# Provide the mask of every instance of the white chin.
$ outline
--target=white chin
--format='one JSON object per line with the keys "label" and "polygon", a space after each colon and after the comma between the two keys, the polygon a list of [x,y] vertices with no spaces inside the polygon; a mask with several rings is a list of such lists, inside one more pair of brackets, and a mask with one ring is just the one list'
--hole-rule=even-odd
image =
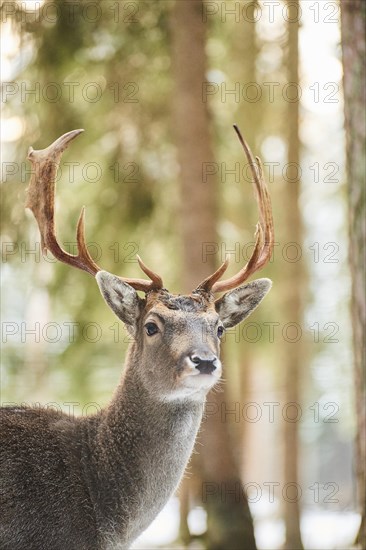
{"label": "white chin", "polygon": [[169,402],[184,399],[203,401],[208,391],[219,381],[220,377],[210,374],[199,374],[195,375],[187,376],[174,391],[164,396],[163,400]]}
{"label": "white chin", "polygon": [[219,377],[212,374],[199,374],[195,375],[187,376],[182,384],[183,387],[192,390],[192,391],[207,390],[214,386],[218,381]]}

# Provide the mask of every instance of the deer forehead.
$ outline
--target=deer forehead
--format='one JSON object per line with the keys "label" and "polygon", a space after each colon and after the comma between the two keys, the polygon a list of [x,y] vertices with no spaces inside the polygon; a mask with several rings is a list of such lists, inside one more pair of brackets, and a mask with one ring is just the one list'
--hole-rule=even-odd
{"label": "deer forehead", "polygon": [[155,315],[170,324],[185,325],[188,323],[196,324],[198,322],[212,324],[216,323],[218,319],[213,300],[201,296],[183,295],[175,295],[165,292],[148,299],[145,310],[144,319]]}

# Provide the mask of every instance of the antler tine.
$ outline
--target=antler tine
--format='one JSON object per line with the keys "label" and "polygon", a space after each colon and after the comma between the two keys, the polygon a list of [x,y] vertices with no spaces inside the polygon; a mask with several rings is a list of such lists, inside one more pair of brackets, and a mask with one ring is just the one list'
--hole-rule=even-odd
{"label": "antler tine", "polygon": [[78,223],[77,231],[78,255],[72,255],[62,249],[57,241],[55,228],[54,211],[55,186],[57,169],[63,152],[68,146],[70,142],[83,132],[82,128],[68,132],[60,137],[46,149],[36,151],[30,146],[27,158],[32,162],[33,168],[31,179],[27,192],[27,198],[26,207],[31,209],[38,223],[41,236],[41,243],[43,251],[47,249],[59,260],[95,275],[100,269],[92,259],[86,247],[84,235],[84,208],[81,212]]}
{"label": "antler tine", "polygon": [[83,206],[80,214],[77,226],[77,242],[78,254],[75,258],[75,263],[76,267],[79,267],[76,262],[80,261],[80,268],[85,270],[93,275],[100,271],[100,267],[96,264],[90,255],[86,245],[85,238],[85,207]]}
{"label": "antler tine", "polygon": [[200,284],[195,290],[194,292],[200,292],[202,291],[207,292],[211,291],[211,289],[214,283],[220,279],[223,274],[227,269],[229,264],[229,257],[227,257],[224,262],[213,274],[208,277],[203,281]]}
{"label": "antler tine", "polygon": [[[33,167],[31,179],[27,191],[26,207],[31,209],[37,221],[41,237],[41,245],[43,250],[48,249],[58,260],[87,272],[95,276],[101,269],[91,257],[86,246],[84,229],[85,223],[85,210],[83,206],[77,225],[77,239],[78,255],[73,255],[68,253],[59,245],[56,235],[54,216],[54,209],[56,174],[63,151],[68,147],[69,143],[85,130],[79,129],[66,133],[45,149],[36,151],[30,146],[27,157],[32,163]],[[137,290],[141,290],[146,292],[163,288],[162,279],[148,268],[138,256],[138,261],[143,271],[149,276],[151,280],[120,278]]]}
{"label": "antler tine", "polygon": [[142,270],[152,281],[148,281],[143,279],[128,278],[120,277],[120,279],[127,283],[131,286],[137,290],[143,291],[146,293],[152,291],[157,291],[163,289],[163,282],[161,277],[147,267],[142,260],[139,255],[136,255],[139,265]]}
{"label": "antler tine", "polygon": [[271,203],[269,193],[263,175],[262,163],[258,157],[254,158],[248,145],[242,136],[238,127],[234,125],[235,130],[246,154],[253,177],[253,184],[255,195],[259,210],[259,221],[256,227],[256,240],[253,252],[247,264],[235,275],[228,279],[219,282],[216,276],[217,272],[209,277],[199,285],[198,289],[202,288],[213,293],[223,292],[229,290],[234,289],[246,280],[256,271],[262,268],[269,260],[272,254],[274,243],[274,232]]}
{"label": "antler tine", "polygon": [[151,286],[156,289],[162,289],[163,287],[163,281],[161,277],[146,266],[139,255],[136,255],[139,265],[142,270],[151,280],[152,284]]}

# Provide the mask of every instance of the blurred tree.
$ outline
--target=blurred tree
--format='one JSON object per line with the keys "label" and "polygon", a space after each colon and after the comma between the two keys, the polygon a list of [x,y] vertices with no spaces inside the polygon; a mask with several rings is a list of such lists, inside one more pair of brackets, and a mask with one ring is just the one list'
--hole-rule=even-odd
{"label": "blurred tree", "polygon": [[[256,65],[259,48],[257,43],[256,26],[256,11],[258,4],[257,0],[246,3],[246,17],[240,26],[240,32],[233,33],[234,39],[233,50],[236,54],[232,56],[235,61],[234,73],[239,78],[239,82],[245,86],[251,83],[258,83]],[[253,151],[259,151],[259,128],[261,128],[261,115],[263,111],[259,102],[252,103],[244,100],[239,105],[237,116],[237,121],[245,121],[243,131],[246,139]],[[238,398],[241,403],[251,401],[250,393],[251,375],[253,356],[247,342],[241,337],[235,347],[236,359],[238,363],[239,393]],[[253,202],[245,201],[245,204],[237,204],[235,210],[232,205],[230,210],[237,226],[242,234],[252,226],[254,227],[256,213]],[[249,449],[249,441],[247,437],[246,422],[234,423],[235,437],[237,444],[236,454],[240,457],[240,466],[245,470],[245,454],[242,449]],[[254,221],[254,223],[249,225],[248,220]],[[240,166],[245,162],[243,157]],[[244,185],[241,180],[240,185]]]}
{"label": "blurred tree", "polygon": [[[175,1],[172,17],[172,47],[175,90],[173,101],[174,109],[174,126],[177,140],[181,190],[180,213],[183,242],[182,278],[184,289],[189,292],[215,268],[215,262],[212,255],[206,257],[205,253],[207,244],[217,242],[216,230],[217,212],[217,194],[211,180],[204,182],[202,175],[204,163],[213,163],[214,157],[210,143],[209,126],[209,116],[206,103],[202,99],[203,85],[206,79],[205,30],[202,14],[202,1]],[[224,548],[252,550],[256,548],[252,520],[247,500],[243,490],[238,465],[235,460],[227,423],[217,414],[208,415],[198,440],[204,444],[199,446],[199,471],[201,475],[203,502],[208,514],[207,548],[219,550]],[[208,399],[217,412],[229,401],[226,386],[222,390],[213,392]]]}
{"label": "blurred tree", "polygon": [[365,55],[366,3],[362,0],[349,0],[341,3],[341,21],[344,81],[344,102],[347,155],[347,186],[349,217],[349,259],[352,281],[352,294],[351,307],[353,330],[357,430],[356,437],[356,465],[359,509],[361,513],[361,523],[357,541],[361,548],[366,548],[366,354],[366,294],[365,290],[366,272],[366,185],[365,178],[366,156],[365,84],[366,80],[365,67]]}
{"label": "blurred tree", "polygon": [[[301,550],[303,546],[301,541],[299,499],[297,492],[299,477],[298,473],[299,455],[297,408],[299,400],[300,375],[303,365],[302,338],[297,342],[283,340],[283,365],[285,380],[285,403],[295,403],[295,421],[291,418],[285,419],[284,430],[284,482],[286,487],[295,487],[294,492],[284,499],[284,513],[286,533],[285,546],[286,550]],[[287,105],[287,112],[286,123],[287,127],[288,167],[286,186],[284,194],[285,206],[283,210],[281,229],[284,236],[291,236],[291,241],[302,248],[303,240],[302,216],[299,205],[300,183],[299,98],[289,97]],[[293,262],[289,257],[281,276],[282,292],[282,310],[284,323],[292,323],[296,326],[303,326],[303,300],[305,285],[302,263],[298,261]],[[289,83],[294,83],[296,91],[299,83],[299,54],[298,49],[299,27],[299,1],[288,1],[287,79]]]}

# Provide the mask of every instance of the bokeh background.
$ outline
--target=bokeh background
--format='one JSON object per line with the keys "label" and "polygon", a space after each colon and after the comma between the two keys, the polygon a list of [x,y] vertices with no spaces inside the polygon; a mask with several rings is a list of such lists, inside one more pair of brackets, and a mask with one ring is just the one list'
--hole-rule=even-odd
{"label": "bokeh background", "polygon": [[[206,415],[193,459],[179,491],[152,525],[136,543],[135,548],[208,548],[311,549],[352,548],[359,529],[362,493],[355,441],[362,436],[356,413],[362,379],[355,377],[351,314],[352,271],[350,263],[348,227],[354,205],[362,203],[362,169],[347,178],[344,109],[348,105],[359,132],[348,130],[355,157],[362,166],[363,113],[358,81],[364,48],[364,2],[313,1],[175,2],[37,0],[2,2],[2,342],[1,403],[22,403],[54,407],[75,414],[90,414],[106,404],[118,382],[129,335],[104,303],[91,276],[55,262],[50,254],[42,254],[36,222],[24,207],[30,164],[26,161],[27,147],[44,148],[64,132],[80,127],[86,130],[66,151],[60,166],[56,202],[58,235],[67,251],[75,252],[75,226],[81,206],[86,205],[86,233],[91,254],[104,269],[125,276],[139,276],[136,254],[163,276],[166,286],[173,292],[188,292],[229,254],[232,274],[250,257],[257,214],[247,163],[231,125],[236,122],[256,155],[261,156],[274,208],[276,244],[271,262],[260,275],[273,279],[273,289],[259,309],[243,324],[226,334],[224,348],[225,375],[221,387],[209,395]],[[344,106],[342,47],[351,77]],[[352,190],[357,202],[346,201]]]}

